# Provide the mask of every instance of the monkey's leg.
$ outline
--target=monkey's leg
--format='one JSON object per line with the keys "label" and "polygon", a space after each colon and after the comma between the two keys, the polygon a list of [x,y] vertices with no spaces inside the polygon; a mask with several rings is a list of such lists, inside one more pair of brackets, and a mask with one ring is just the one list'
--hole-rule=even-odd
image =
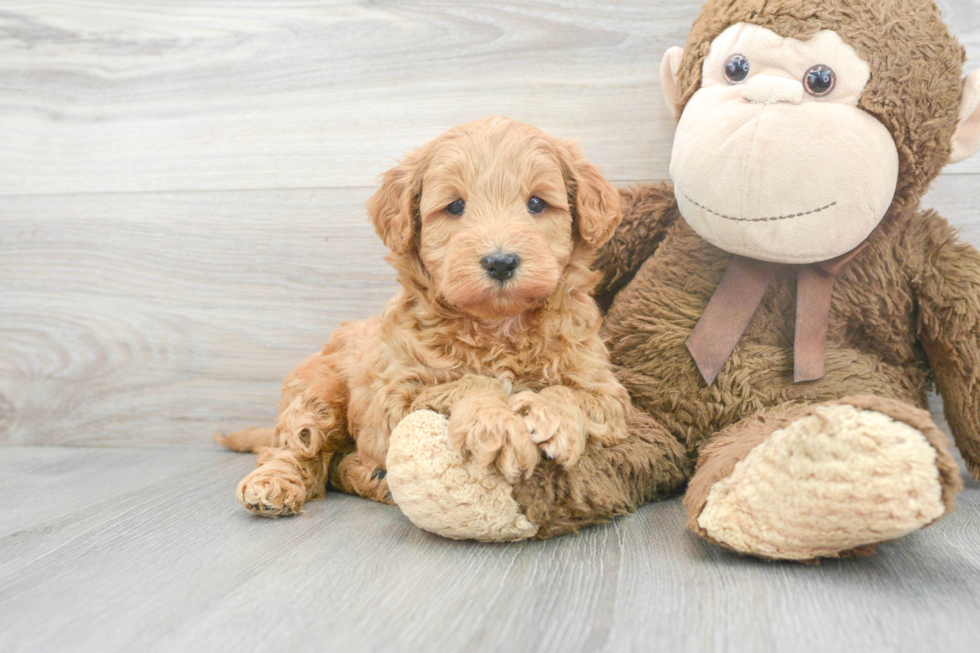
{"label": "monkey's leg", "polygon": [[545,539],[571,532],[590,525],[605,523],[617,516],[633,512],[641,505],[675,494],[690,476],[691,463],[682,444],[648,414],[630,406],[626,418],[627,438],[612,446],[588,448],[576,466],[567,469],[552,461],[545,462],[537,472],[528,479],[520,480],[514,485],[514,497],[529,520],[540,526],[534,539]]}
{"label": "monkey's leg", "polygon": [[703,450],[684,500],[690,528],[707,540],[742,553],[773,559],[810,560],[872,550],[874,545],[903,536],[935,521],[951,509],[961,484],[957,466],[949,454],[944,437],[927,412],[895,400],[872,396],[854,396],[815,405],[783,406],[738,422],[715,436]]}
{"label": "monkey's leg", "polygon": [[389,484],[397,506],[419,527],[446,537],[490,541],[510,541],[532,538],[543,539],[574,531],[589,525],[603,523],[676,490],[691,473],[684,447],[649,416],[631,407],[627,415],[627,438],[607,447],[589,445],[576,465],[567,468],[553,461],[543,461],[536,466],[532,475],[509,484],[498,470],[477,465],[462,456],[449,440],[447,419],[431,411],[418,411],[406,417],[392,435],[387,460]]}

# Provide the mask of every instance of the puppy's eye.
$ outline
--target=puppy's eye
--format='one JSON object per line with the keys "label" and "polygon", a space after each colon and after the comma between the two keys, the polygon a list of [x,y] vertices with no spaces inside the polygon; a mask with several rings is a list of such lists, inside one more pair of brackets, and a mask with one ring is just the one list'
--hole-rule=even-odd
{"label": "puppy's eye", "polygon": [[816,97],[821,97],[829,95],[833,90],[836,84],[836,76],[833,70],[829,67],[825,65],[817,65],[810,68],[806,73],[804,77],[804,86],[808,93]]}
{"label": "puppy's eye", "polygon": [[535,196],[530,199],[527,204],[527,209],[530,213],[535,214],[539,214],[543,212],[548,206],[546,202],[540,198]]}
{"label": "puppy's eye", "polygon": [[740,54],[735,54],[727,58],[724,69],[724,74],[729,83],[736,84],[743,82],[748,76],[750,69],[749,61],[746,57]]}
{"label": "puppy's eye", "polygon": [[465,208],[465,203],[462,199],[458,199],[453,202],[447,206],[445,210],[452,216],[460,216],[464,212]]}

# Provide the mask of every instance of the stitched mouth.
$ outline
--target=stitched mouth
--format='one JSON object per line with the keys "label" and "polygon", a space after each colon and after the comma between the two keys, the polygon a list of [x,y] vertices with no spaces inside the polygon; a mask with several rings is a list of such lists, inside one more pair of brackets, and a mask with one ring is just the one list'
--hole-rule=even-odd
{"label": "stitched mouth", "polygon": [[681,190],[681,194],[691,203],[705,211],[711,214],[724,219],[739,222],[764,222],[786,220],[801,217],[818,213],[837,205],[837,200],[822,207],[808,211],[777,216],[756,218],[741,218],[726,215],[713,210],[699,203],[682,191]]}

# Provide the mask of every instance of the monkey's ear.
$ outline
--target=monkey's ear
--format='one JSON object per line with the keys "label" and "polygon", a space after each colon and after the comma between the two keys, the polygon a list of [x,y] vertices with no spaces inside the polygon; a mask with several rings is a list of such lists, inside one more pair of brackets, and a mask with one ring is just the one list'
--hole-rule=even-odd
{"label": "monkey's ear", "polygon": [[366,207],[376,232],[388,248],[397,254],[404,254],[410,247],[414,234],[417,167],[414,156],[410,155],[406,160],[383,175],[381,186],[367,202]]}
{"label": "monkey's ear", "polygon": [[608,182],[599,168],[586,160],[577,146],[573,142],[564,141],[570,158],[565,162],[567,183],[574,204],[573,213],[577,221],[579,232],[582,238],[590,247],[597,249],[611,238],[622,218],[620,199],[617,189]]}
{"label": "monkey's ear", "polygon": [[969,74],[964,80],[959,113],[959,122],[953,136],[950,163],[957,163],[970,157],[980,149],[980,69]]}
{"label": "monkey's ear", "polygon": [[684,48],[675,46],[668,49],[665,53],[661,63],[660,72],[661,82],[664,98],[669,110],[676,120],[677,116],[677,74],[679,70],[684,53]]}

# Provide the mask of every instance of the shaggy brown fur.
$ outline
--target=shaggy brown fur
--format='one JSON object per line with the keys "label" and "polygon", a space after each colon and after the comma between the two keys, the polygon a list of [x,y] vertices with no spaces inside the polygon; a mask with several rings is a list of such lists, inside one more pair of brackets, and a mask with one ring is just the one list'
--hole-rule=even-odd
{"label": "shaggy brown fur", "polygon": [[[604,326],[613,361],[625,370],[619,377],[630,390],[637,405],[651,413],[695,453],[711,435],[763,409],[791,402],[819,402],[853,394],[876,394],[924,407],[933,374],[939,379],[967,372],[980,357],[980,351],[969,353],[977,344],[980,303],[980,256],[970,248],[941,246],[956,239],[950,228],[935,213],[911,211],[890,216],[835,284],[828,335],[827,372],[821,380],[798,385],[793,382],[793,345],[796,278],[792,266],[781,269],[728,363],[713,385],[707,388],[684,344],[729,263],[730,256],[705,242],[682,221],[669,222],[656,253],[645,261],[633,280],[616,296]],[[659,204],[672,194],[665,186],[638,188],[624,194],[627,203]],[[931,367],[925,351],[941,339],[950,354],[958,342],[962,353]],[[980,453],[974,447],[977,421],[961,437],[961,446],[974,469]],[[944,337],[952,329],[974,332],[972,338]]]}
{"label": "shaggy brown fur", "polygon": [[937,449],[944,500],[949,508],[960,482],[929,415],[912,407],[923,407],[933,381],[943,395],[947,417],[970,472],[980,478],[980,252],[958,241],[954,230],[934,212],[918,210],[919,199],[949,157],[961,86],[962,49],[948,32],[932,0],[884,0],[872,2],[789,0],[710,0],[690,35],[679,76],[679,111],[699,86],[702,63],[712,39],[733,23],[749,21],[785,36],[804,37],[824,28],[837,31],[871,63],[872,76],[859,105],[890,129],[900,152],[899,189],[884,220],[834,286],[827,345],[826,375],[817,382],[794,384],[793,355],[796,271],[791,265],[780,269],[735,351],[711,388],[704,383],[685,344],[732,257],[704,241],[681,219],[671,187],[662,183],[623,191],[624,218],[612,240],[598,253],[597,265],[605,275],[599,287],[600,303],[611,304],[603,330],[612,359],[635,402],[684,445],[692,459],[703,453],[686,502],[694,525],[711,486],[789,413],[800,414],[816,402],[854,403],[848,395],[864,395],[867,406],[915,425]]}
{"label": "shaggy brown fur", "polygon": [[648,415],[632,408],[627,415],[628,438],[612,446],[588,448],[577,466],[569,468],[547,461],[538,466],[531,478],[519,478],[514,485],[513,496],[528,519],[540,527],[533,539],[544,539],[576,531],[583,527],[607,522],[617,516],[632,512],[645,503],[671,496],[690,474],[693,467],[677,439]]}
{"label": "shaggy brown fur", "polygon": [[[708,436],[764,407],[791,401],[821,401],[854,393],[873,393],[923,405],[933,377],[946,398],[948,416],[973,474],[980,474],[980,407],[977,371],[980,367],[980,255],[969,245],[958,243],[954,231],[935,212],[918,210],[919,199],[949,157],[961,86],[963,50],[947,30],[932,0],[884,0],[874,3],[750,0],[708,2],[691,32],[679,76],[680,110],[699,86],[701,66],[712,39],[736,21],[757,24],[785,36],[802,37],[823,29],[836,30],[872,64],[872,76],[859,105],[889,127],[898,145],[901,163],[898,192],[886,218],[835,286],[828,340],[827,374],[821,381],[796,386],[791,382],[795,271],[787,265],[773,284],[722,375],[712,388],[705,388],[683,344],[729,264],[730,256],[699,238],[680,218],[672,188],[665,184],[624,190],[624,218],[613,239],[599,252],[597,266],[606,274],[598,290],[606,302],[631,280],[608,314],[606,329],[615,362],[629,370],[623,378],[637,402],[660,419],[694,451]],[[869,26],[893,24],[888,30]]]}
{"label": "shaggy brown fur", "polygon": [[[601,315],[590,294],[598,275],[588,269],[596,248],[609,238],[620,218],[618,194],[572,144],[547,136],[535,128],[500,117],[459,126],[409,155],[402,164],[385,174],[380,190],[368,201],[368,212],[388,248],[402,288],[379,316],[338,328],[323,351],[304,362],[285,380],[273,447],[259,450],[258,467],[239,485],[238,498],[250,511],[269,516],[295,514],[308,499],[322,495],[327,485],[379,501],[390,501],[384,471],[389,435],[401,419],[414,410],[426,408],[449,414],[450,438],[479,465],[496,465],[508,480],[531,474],[543,455],[564,469],[573,468],[589,443],[596,450],[625,440],[629,396],[614,376],[598,333]],[[498,253],[517,254],[520,262],[511,278],[493,279],[483,259]],[[254,449],[273,433],[260,429],[241,432],[222,440],[230,449]],[[533,212],[528,203],[533,196],[547,203],[543,211]],[[460,200],[464,207],[460,216],[448,210]]]}

